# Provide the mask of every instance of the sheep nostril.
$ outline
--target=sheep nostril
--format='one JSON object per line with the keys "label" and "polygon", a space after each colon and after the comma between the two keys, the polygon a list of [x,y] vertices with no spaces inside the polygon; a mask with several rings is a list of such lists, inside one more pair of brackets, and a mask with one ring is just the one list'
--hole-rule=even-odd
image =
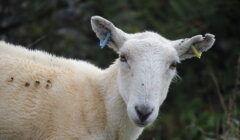
{"label": "sheep nostril", "polygon": [[135,106],[135,109],[137,114],[140,121],[143,122],[147,120],[148,118],[152,113],[154,109],[147,106]]}

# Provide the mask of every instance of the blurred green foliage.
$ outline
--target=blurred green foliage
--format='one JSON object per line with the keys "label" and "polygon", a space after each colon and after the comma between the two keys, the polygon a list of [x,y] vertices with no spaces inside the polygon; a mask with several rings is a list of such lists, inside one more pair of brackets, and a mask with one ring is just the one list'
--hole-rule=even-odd
{"label": "blurred green foliage", "polygon": [[240,30],[240,0],[234,0],[143,0],[37,0],[0,0],[0,39],[16,44],[20,44],[32,49],[40,49],[57,55],[90,61],[100,67],[105,68],[112,63],[117,56],[113,51],[107,48],[103,50],[99,49],[98,45],[98,41],[91,29],[90,24],[90,17],[94,15],[100,15],[107,18],[120,28],[127,32],[140,32],[146,30],[150,30],[158,32],[170,39],[175,39],[187,37],[197,34],[204,34],[208,32],[216,35],[216,42],[213,48],[206,54],[204,54],[201,60],[195,59],[188,60],[182,63],[178,69],[179,74],[182,78],[173,83],[170,89],[167,99],[161,108],[159,118],[154,125],[147,128],[139,139],[146,140],[176,140],[227,139],[240,138],[240,108],[239,104],[240,88],[240,71],[237,72],[237,61],[240,54],[240,42],[239,38]]}

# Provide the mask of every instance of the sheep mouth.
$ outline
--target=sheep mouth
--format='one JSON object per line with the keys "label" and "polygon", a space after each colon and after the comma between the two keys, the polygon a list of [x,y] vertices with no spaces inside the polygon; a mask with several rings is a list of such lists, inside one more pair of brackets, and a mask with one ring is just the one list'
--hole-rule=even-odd
{"label": "sheep mouth", "polygon": [[145,127],[151,124],[151,122],[147,120],[143,122],[137,119],[138,120],[134,120],[135,125],[137,125],[139,127]]}
{"label": "sheep mouth", "polygon": [[143,127],[147,126],[147,123],[145,123],[139,122],[141,123],[136,122],[135,124],[139,127]]}

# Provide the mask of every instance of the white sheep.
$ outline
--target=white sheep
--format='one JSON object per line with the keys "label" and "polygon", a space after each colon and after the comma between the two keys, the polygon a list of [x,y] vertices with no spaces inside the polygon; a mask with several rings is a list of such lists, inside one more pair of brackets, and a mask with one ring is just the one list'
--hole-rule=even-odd
{"label": "white sheep", "polygon": [[110,21],[98,16],[91,17],[91,25],[98,38],[102,39],[108,31],[111,35],[107,45],[112,48],[119,54],[119,58],[108,69],[102,70],[84,61],[67,59],[54,56],[41,51],[34,51],[3,42],[0,43],[0,132],[0,139],[3,140],[62,140],[133,140],[137,139],[142,132],[144,127],[152,123],[157,117],[160,105],[162,104],[166,97],[171,81],[176,74],[176,64],[181,60],[194,57],[190,46],[195,45],[197,50],[203,52],[208,50],[213,44],[215,40],[214,35],[208,34],[204,36],[198,35],[191,38],[171,41],[154,32],[147,32],[132,34],[128,34],[117,28]]}

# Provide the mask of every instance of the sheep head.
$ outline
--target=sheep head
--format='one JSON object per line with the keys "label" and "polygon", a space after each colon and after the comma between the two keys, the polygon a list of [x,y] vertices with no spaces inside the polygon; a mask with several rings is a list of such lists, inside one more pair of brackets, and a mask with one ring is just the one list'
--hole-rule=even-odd
{"label": "sheep head", "polygon": [[104,18],[97,16],[93,16],[91,19],[91,23],[93,30],[98,38],[101,39],[105,37],[106,33],[112,33],[108,40],[107,45],[115,50],[119,55],[117,62],[119,66],[117,78],[118,88],[119,93],[126,104],[127,108],[127,112],[130,120],[139,127],[143,127],[152,123],[157,118],[160,106],[161,106],[167,95],[169,86],[172,80],[176,75],[176,70],[177,64],[181,61],[195,56],[191,49],[194,45],[196,50],[200,52],[204,52],[211,48],[215,40],[213,34],[206,34],[205,36],[199,35],[186,39],[181,39],[173,41],[167,39],[161,36],[160,34],[152,32],[145,32],[130,34],[126,33]]}

